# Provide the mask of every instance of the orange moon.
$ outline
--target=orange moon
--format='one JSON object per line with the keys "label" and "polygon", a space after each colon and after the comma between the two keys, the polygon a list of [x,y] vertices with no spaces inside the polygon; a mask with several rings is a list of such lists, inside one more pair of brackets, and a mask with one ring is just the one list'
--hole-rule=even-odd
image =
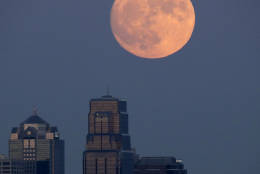
{"label": "orange moon", "polygon": [[191,0],[115,0],[111,12],[111,28],[114,36],[118,43],[127,51],[139,57],[153,59],[166,57],[182,49],[186,43],[190,40],[195,24],[195,14],[193,5]]}

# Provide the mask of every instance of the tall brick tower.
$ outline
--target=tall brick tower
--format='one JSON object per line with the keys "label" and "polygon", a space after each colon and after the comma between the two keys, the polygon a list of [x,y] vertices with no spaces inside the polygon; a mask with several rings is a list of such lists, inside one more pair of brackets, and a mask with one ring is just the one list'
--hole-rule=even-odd
{"label": "tall brick tower", "polygon": [[134,165],[134,153],[131,148],[130,137],[128,133],[128,122],[127,105],[126,101],[115,98],[109,95],[107,95],[100,98],[92,99],[90,102],[90,111],[88,117],[88,132],[87,137],[86,150],[83,155],[83,174],[132,174],[133,169]]}

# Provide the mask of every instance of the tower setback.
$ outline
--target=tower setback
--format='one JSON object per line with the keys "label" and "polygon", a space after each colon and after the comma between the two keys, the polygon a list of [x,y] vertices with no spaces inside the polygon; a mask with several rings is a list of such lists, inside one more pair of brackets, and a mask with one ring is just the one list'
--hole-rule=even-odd
{"label": "tower setback", "polygon": [[83,174],[132,174],[134,165],[134,153],[131,147],[130,136],[128,130],[128,124],[127,103],[126,101],[115,98],[109,95],[107,95],[100,98],[90,100],[90,111],[88,117],[88,132],[86,140],[86,150],[83,154]]}

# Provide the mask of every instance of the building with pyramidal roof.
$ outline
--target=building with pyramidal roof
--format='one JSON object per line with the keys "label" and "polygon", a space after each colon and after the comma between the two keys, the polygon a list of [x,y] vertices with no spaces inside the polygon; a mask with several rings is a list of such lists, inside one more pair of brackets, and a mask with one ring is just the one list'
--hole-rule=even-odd
{"label": "building with pyramidal roof", "polygon": [[9,159],[12,161],[23,161],[24,165],[24,173],[29,174],[64,174],[64,141],[60,137],[57,127],[50,126],[50,124],[44,120],[34,111],[33,114],[20,124],[19,126],[12,129],[11,134],[9,141]]}

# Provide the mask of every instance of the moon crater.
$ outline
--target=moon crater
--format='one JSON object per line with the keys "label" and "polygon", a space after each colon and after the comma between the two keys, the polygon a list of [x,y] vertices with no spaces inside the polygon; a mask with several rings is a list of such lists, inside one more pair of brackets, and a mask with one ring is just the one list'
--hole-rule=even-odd
{"label": "moon crater", "polygon": [[137,56],[145,58],[162,58],[174,53],[182,48],[189,40],[192,34],[195,23],[195,15],[193,6],[190,0],[115,0],[114,4],[111,11],[111,25],[112,31],[116,39],[123,48]]}

